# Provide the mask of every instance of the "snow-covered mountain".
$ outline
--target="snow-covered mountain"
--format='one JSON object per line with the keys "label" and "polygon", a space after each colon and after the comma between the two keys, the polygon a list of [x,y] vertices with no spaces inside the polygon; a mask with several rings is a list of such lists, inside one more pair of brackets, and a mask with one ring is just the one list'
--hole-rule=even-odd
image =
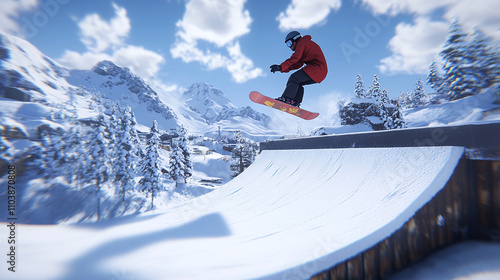
{"label": "snow-covered mountain", "polygon": [[233,110],[237,109],[236,106],[231,103],[231,101],[224,96],[223,92],[214,87],[209,85],[205,83],[195,83],[188,89],[183,93],[183,97],[184,97],[186,101],[186,105],[194,112],[199,113],[208,123],[212,123],[220,114],[223,110]]}
{"label": "snow-covered mountain", "polygon": [[271,122],[271,118],[265,114],[256,111],[249,107],[237,107],[226,97],[222,91],[206,83],[200,82],[192,85],[182,93],[182,98],[185,102],[186,107],[190,110],[200,115],[208,126],[216,127],[219,125],[230,126],[231,121],[238,123],[238,127],[248,127],[241,130],[254,134],[275,134],[270,131],[267,132],[258,127],[268,128]]}
{"label": "snow-covered mountain", "polygon": [[[8,123],[18,131],[25,131],[29,138],[33,138],[38,124],[33,124],[32,119],[43,120],[53,126],[61,122],[47,115],[58,114],[62,120],[70,116],[79,119],[95,119],[101,110],[110,115],[111,108],[117,103],[121,108],[131,107],[142,130],[147,131],[155,119],[162,130],[174,129],[182,125],[188,128],[190,133],[196,135],[216,134],[219,130],[226,131],[242,130],[246,136],[268,134],[277,134],[268,127],[272,119],[266,115],[255,111],[249,107],[238,108],[219,90],[205,83],[196,83],[183,93],[170,90],[154,82],[147,82],[133,73],[127,68],[121,67],[110,61],[101,61],[90,70],[73,70],[60,66],[28,42],[16,37],[0,33],[0,98],[2,98],[2,123]],[[38,112],[46,112],[30,119],[23,110],[17,110],[26,103],[33,103],[42,108]]]}
{"label": "snow-covered mountain", "polygon": [[263,123],[266,127],[272,120],[266,115],[253,110],[250,106],[240,108],[236,107],[230,100],[225,97],[222,91],[208,84],[202,82],[193,84],[193,85],[183,93],[187,105],[191,110],[200,114],[209,124],[231,119],[236,117],[247,118]]}

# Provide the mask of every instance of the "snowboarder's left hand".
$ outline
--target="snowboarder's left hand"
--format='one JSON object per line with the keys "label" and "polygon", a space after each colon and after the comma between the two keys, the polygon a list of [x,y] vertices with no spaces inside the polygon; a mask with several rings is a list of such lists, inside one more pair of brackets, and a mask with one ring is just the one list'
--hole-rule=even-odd
{"label": "snowboarder's left hand", "polygon": [[274,73],[278,71],[281,71],[282,69],[280,65],[275,64],[271,66],[270,65],[271,72]]}

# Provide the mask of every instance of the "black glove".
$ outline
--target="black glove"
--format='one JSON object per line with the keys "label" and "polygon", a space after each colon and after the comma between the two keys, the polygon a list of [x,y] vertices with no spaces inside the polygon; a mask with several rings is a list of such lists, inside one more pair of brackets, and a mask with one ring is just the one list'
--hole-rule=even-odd
{"label": "black glove", "polygon": [[271,66],[270,65],[271,72],[274,73],[277,71],[281,71],[282,69],[280,65],[275,64]]}

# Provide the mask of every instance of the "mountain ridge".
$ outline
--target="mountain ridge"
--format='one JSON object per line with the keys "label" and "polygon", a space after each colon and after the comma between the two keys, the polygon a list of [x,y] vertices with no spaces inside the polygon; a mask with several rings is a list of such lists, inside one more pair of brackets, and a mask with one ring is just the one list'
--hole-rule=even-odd
{"label": "mountain ridge", "polygon": [[[63,111],[67,115],[72,115],[80,119],[97,118],[99,111],[106,111],[111,103],[117,103],[121,107],[131,107],[134,112],[142,130],[148,130],[153,120],[157,120],[159,127],[163,130],[175,129],[183,125],[189,129],[190,133],[198,135],[215,134],[219,129],[228,130],[241,130],[248,135],[259,134],[277,135],[269,126],[271,121],[270,117],[249,107],[238,108],[226,97],[222,91],[204,82],[193,83],[186,91],[174,93],[158,85],[153,86],[127,68],[119,66],[108,60],[98,62],[91,70],[81,70],[69,69],[58,64],[27,41],[7,34],[0,33],[0,98],[10,101],[33,102],[49,107],[47,111]],[[10,116],[12,120],[16,121],[16,116]],[[6,112],[3,117],[10,117]]]}

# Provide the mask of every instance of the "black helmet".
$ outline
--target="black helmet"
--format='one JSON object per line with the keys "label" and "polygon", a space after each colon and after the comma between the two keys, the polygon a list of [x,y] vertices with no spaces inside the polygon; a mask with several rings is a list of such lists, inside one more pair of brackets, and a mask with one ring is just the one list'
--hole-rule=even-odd
{"label": "black helmet", "polygon": [[289,33],[288,34],[285,39],[285,42],[289,40],[291,40],[296,41],[302,37],[300,33],[301,32],[296,31],[292,31]]}

